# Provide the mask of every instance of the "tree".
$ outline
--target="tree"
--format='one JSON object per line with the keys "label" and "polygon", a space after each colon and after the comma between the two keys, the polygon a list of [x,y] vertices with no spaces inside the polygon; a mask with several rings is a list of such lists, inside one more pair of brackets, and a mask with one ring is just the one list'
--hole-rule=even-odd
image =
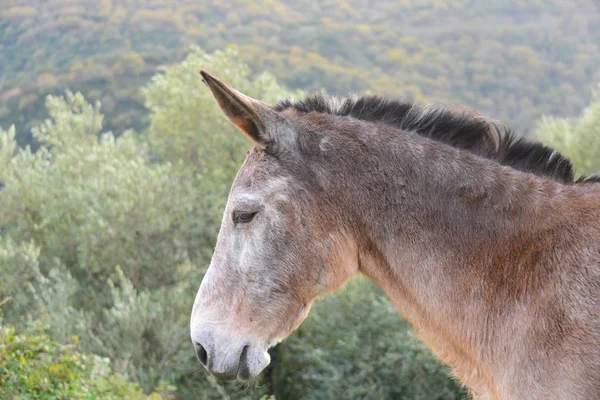
{"label": "tree", "polygon": [[75,335],[80,337],[83,350],[111,358],[114,370],[137,380],[147,390],[172,373],[171,355],[187,349],[183,340],[187,335],[187,299],[192,298],[203,269],[194,270],[191,264],[206,265],[201,251],[209,246],[201,232],[185,231],[194,209],[193,188],[172,170],[170,163],[152,163],[148,157],[148,151],[133,132],[126,132],[117,139],[109,132],[101,133],[103,116],[99,113],[99,104],[89,105],[81,95],[68,92],[64,97],[48,97],[47,104],[51,118],[32,130],[42,147],[35,153],[16,147],[13,130],[0,133],[2,146],[3,186],[0,195],[3,211],[0,220],[4,237],[0,270],[4,282],[18,283],[1,289],[2,296],[21,300],[5,304],[3,311],[12,324],[45,316],[52,338],[63,339]]}
{"label": "tree", "polygon": [[16,332],[15,327],[4,327],[0,325],[0,387],[0,398],[7,399],[87,399],[100,398],[110,400],[126,399],[137,400],[158,400],[171,398],[168,394],[170,387],[162,387],[147,397],[139,387],[110,372],[110,360],[93,355],[80,353],[77,348],[80,339],[73,337],[70,344],[61,344],[53,340],[47,335],[42,326],[37,325],[24,332]]}
{"label": "tree", "polygon": [[202,85],[199,72],[201,68],[212,71],[222,79],[246,94],[268,102],[291,96],[298,96],[302,92],[292,92],[280,85],[272,74],[267,73],[251,76],[249,67],[234,48],[229,48],[209,54],[196,47],[192,47],[188,56],[182,63],[164,69],[163,73],[155,75],[149,85],[143,90],[146,100],[145,105],[151,112],[151,123],[147,133],[152,148],[160,158],[174,162],[182,161],[191,166],[196,166],[201,170],[211,168],[225,162],[224,168],[237,168],[244,157],[238,150],[251,147],[251,142],[238,132],[221,114],[210,92]]}
{"label": "tree", "polygon": [[590,105],[586,107],[580,117],[575,119],[563,118],[559,118],[548,116],[542,118],[538,123],[536,129],[536,135],[550,146],[555,148],[569,158],[570,158],[579,174],[594,173],[600,173],[600,90],[594,93],[593,99]]}
{"label": "tree", "polygon": [[221,215],[230,186],[240,165],[252,143],[225,119],[209,91],[202,83],[199,72],[201,68],[215,72],[222,79],[246,94],[269,102],[283,98],[300,96],[302,92],[292,92],[280,85],[272,74],[266,73],[251,77],[249,67],[233,48],[207,53],[193,46],[190,53],[182,63],[164,69],[163,73],[157,74],[143,91],[146,100],[145,105],[151,112],[147,138],[151,151],[161,160],[167,161],[187,177],[188,182],[193,182],[198,197],[196,205],[203,214],[202,225],[210,235],[214,235],[220,225]]}
{"label": "tree", "polygon": [[321,400],[350,399],[454,400],[467,398],[467,392],[459,382],[448,376],[449,370],[437,361],[426,346],[412,331],[407,322],[401,320],[392,304],[374,284],[364,281],[353,281],[338,294],[331,296],[316,304],[308,318],[300,327],[283,345],[276,349],[274,360],[273,379],[276,385],[278,398],[309,399]]}
{"label": "tree", "polygon": [[[182,157],[172,147],[159,130],[160,116],[174,117],[174,122],[196,115],[196,108],[180,107],[189,103],[170,102],[159,106],[148,99],[154,111],[150,148],[140,135],[130,131],[117,136],[102,130],[103,117],[99,103],[89,104],[81,94],[68,92],[63,97],[49,96],[46,103],[50,117],[31,131],[42,147],[35,153],[16,146],[14,129],[0,132],[0,199],[3,209],[0,221],[3,231],[0,243],[0,300],[11,298],[1,309],[8,323],[20,325],[39,318],[46,319],[49,336],[59,340],[79,336],[81,350],[110,358],[113,371],[135,380],[146,390],[152,390],[164,380],[178,383],[180,396],[197,399],[245,398],[260,395],[264,389],[238,391],[235,383],[223,388],[212,378],[204,379],[189,342],[189,309],[209,260],[216,236],[222,210],[208,204],[221,203],[249,144],[234,130],[212,131],[224,119],[215,106],[194,122],[197,150],[205,158],[203,162]],[[160,98],[173,97],[188,73],[185,69],[172,67],[177,73],[167,70],[168,79],[162,88],[151,86],[147,91]],[[263,76],[252,80],[246,74],[246,86],[258,95],[272,87],[279,88],[273,78]],[[206,92],[197,73],[201,65],[193,65],[193,57],[203,60],[211,57],[197,50],[187,63],[195,71],[193,85],[199,92]],[[231,54],[216,53],[214,58],[223,63],[240,65],[240,72],[249,69]],[[177,134],[187,135],[188,129],[166,131],[175,143],[185,143]]]}
{"label": "tree", "polygon": [[208,54],[195,47],[184,63],[170,67],[154,78],[144,92],[151,115],[147,136],[129,131],[117,136],[103,130],[103,118],[99,103],[89,104],[81,94],[68,92],[63,96],[48,96],[46,103],[50,117],[31,131],[41,146],[36,153],[17,147],[14,128],[0,132],[0,202],[4,211],[0,215],[0,301],[6,323],[22,327],[42,318],[47,326],[45,333],[54,341],[68,345],[72,336],[79,337],[79,351],[110,359],[111,373],[133,380],[148,392],[166,382],[175,384],[180,399],[255,399],[271,391],[283,398],[420,398],[456,399],[464,394],[457,384],[412,335],[407,325],[402,323],[387,299],[368,285],[353,287],[319,304],[298,333],[275,350],[273,366],[265,384],[250,389],[233,384],[219,384],[196,362],[189,338],[190,307],[210,259],[230,184],[251,142],[228,123],[197,74],[200,68],[208,69],[252,96],[270,101],[292,95],[269,74],[251,75],[248,67],[232,49]]}

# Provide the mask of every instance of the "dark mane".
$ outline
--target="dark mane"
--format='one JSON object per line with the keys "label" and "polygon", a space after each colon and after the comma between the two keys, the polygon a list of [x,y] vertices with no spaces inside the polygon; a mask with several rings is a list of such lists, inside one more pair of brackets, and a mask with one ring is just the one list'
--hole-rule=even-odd
{"label": "dark mane", "polygon": [[282,101],[274,107],[278,111],[292,108],[299,112],[316,112],[342,116],[347,116],[366,121],[388,124],[406,132],[412,132],[495,161],[518,170],[549,178],[565,183],[579,183],[600,181],[598,177],[582,177],[575,182],[573,165],[570,160],[555,150],[538,142],[531,141],[518,136],[504,125],[492,121],[467,109],[454,110],[439,106],[421,105],[397,99],[388,99],[376,96],[367,96],[352,98],[337,98],[324,95],[315,95],[302,100],[293,102],[289,100]]}

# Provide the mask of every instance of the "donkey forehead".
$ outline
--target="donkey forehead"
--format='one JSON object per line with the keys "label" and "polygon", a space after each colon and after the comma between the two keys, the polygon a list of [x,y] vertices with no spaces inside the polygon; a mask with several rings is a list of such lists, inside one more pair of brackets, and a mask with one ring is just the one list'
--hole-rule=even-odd
{"label": "donkey forehead", "polygon": [[254,182],[251,184],[241,182],[241,183],[236,182],[232,189],[232,201],[235,203],[247,203],[258,202],[269,199],[288,199],[291,187],[289,178],[281,176],[276,176],[264,179],[259,182]]}
{"label": "donkey forehead", "polygon": [[292,186],[291,178],[277,161],[266,157],[262,154],[251,152],[238,174],[232,187],[232,201],[237,202],[249,202],[265,200],[276,196],[285,198],[290,193]]}

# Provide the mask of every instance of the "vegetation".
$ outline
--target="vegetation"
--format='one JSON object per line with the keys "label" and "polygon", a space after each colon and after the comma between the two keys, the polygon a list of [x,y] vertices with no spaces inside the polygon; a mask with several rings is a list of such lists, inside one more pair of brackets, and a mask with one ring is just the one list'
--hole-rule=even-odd
{"label": "vegetation", "polygon": [[388,399],[411,400],[446,400],[467,398],[467,391],[461,388],[458,382],[448,377],[448,369],[439,365],[422,342],[414,336],[408,324],[400,319],[396,310],[386,297],[368,281],[353,282],[339,294],[328,298],[318,304],[296,334],[289,338],[275,353],[275,366],[272,376],[277,395],[284,399]]}
{"label": "vegetation", "polygon": [[[301,328],[297,337],[275,349],[273,366],[255,388],[215,382],[196,361],[189,340],[189,317],[194,296],[210,259],[228,189],[250,143],[223,118],[208,90],[202,87],[197,72],[200,66],[221,71],[223,78],[253,96],[269,99],[298,94],[287,91],[269,73],[253,76],[234,50],[207,54],[196,48],[183,63],[168,68],[143,90],[150,113],[148,133],[140,135],[130,131],[117,136],[103,131],[100,104],[89,105],[81,94],[67,93],[63,97],[47,97],[49,118],[31,131],[41,146],[36,153],[17,147],[14,128],[0,133],[0,192],[2,237],[0,243],[0,299],[11,299],[1,307],[6,323],[22,326],[33,320],[44,318],[49,336],[63,343],[77,335],[81,351],[111,359],[111,372],[135,381],[147,391],[158,390],[163,383],[175,384],[177,399],[257,398],[267,393],[285,398],[458,398],[463,392],[411,333],[382,294],[369,285],[357,285],[317,305],[312,317]],[[367,335],[373,337],[372,343],[359,342]]]}
{"label": "vegetation", "polygon": [[591,104],[585,108],[579,119],[567,118],[545,117],[540,120],[537,125],[536,133],[539,138],[551,146],[559,150],[566,156],[572,160],[578,174],[589,174],[600,173],[600,132],[600,91],[595,93]]}
{"label": "vegetation", "polygon": [[20,144],[32,143],[29,129],[45,119],[44,100],[46,94],[61,94],[65,87],[82,92],[89,101],[101,100],[106,129],[121,132],[130,127],[142,132],[148,124],[140,89],[160,67],[180,61],[192,43],[211,50],[233,46],[250,61],[253,71],[270,70],[285,86],[312,91],[323,88],[337,94],[368,90],[413,98],[467,104],[491,117],[508,122],[520,132],[527,133],[542,114],[569,116],[578,114],[590,98],[590,82],[600,81],[600,9],[595,0],[572,2],[560,0],[503,0],[487,1],[461,0],[415,0],[370,2],[363,0],[327,0],[316,3],[307,0],[213,1],[208,3],[191,0],[11,0],[0,5],[0,50],[5,61],[0,64],[0,126],[18,125],[17,139]]}
{"label": "vegetation", "polygon": [[[151,400],[169,399],[168,393],[162,394],[156,391],[147,397],[137,385],[111,373],[108,359],[79,353],[77,349],[79,341],[77,337],[72,338],[73,342],[67,346],[54,341],[42,331],[31,334],[16,333],[14,328],[0,327],[0,398],[7,399],[112,399]],[[165,392],[170,388],[160,388]]]}
{"label": "vegetation", "polygon": [[[600,81],[600,10],[589,0],[577,4],[556,0],[475,2],[426,0],[367,2],[360,0],[314,2],[282,0],[212,2],[210,7],[192,0],[52,0],[14,0],[0,4],[0,51],[7,62],[0,63],[0,125],[9,128],[0,130],[0,357],[0,398],[99,398],[254,399],[274,395],[281,399],[460,399],[469,397],[401,320],[385,296],[368,281],[353,282],[340,293],[319,302],[296,333],[272,351],[272,366],[252,385],[216,382],[195,360],[187,329],[193,299],[211,256],[228,189],[250,143],[223,118],[208,90],[201,86],[198,70],[204,67],[248,94],[269,101],[320,88],[336,93],[368,91],[469,104],[480,111],[527,130],[541,114],[556,115],[539,120],[535,134],[573,159],[580,173],[600,171],[600,95],[596,95],[578,119],[568,119],[588,105],[590,82]],[[210,50],[225,49],[208,53],[193,45],[199,43]]]}

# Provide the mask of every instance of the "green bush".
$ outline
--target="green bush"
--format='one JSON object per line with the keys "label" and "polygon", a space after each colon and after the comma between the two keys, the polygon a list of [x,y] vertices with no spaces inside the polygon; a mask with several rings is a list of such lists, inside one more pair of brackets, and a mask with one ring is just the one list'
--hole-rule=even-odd
{"label": "green bush", "polygon": [[445,400],[466,398],[467,393],[457,381],[448,376],[449,370],[438,362],[423,343],[414,336],[409,325],[401,320],[392,304],[374,284],[363,280],[350,283],[342,292],[318,302],[296,334],[289,338],[275,353],[274,380],[277,384],[277,398],[310,399],[376,399]]}
{"label": "green bush", "polygon": [[[49,119],[31,131],[42,145],[36,153],[17,147],[13,129],[0,132],[0,230],[0,300],[5,323],[22,327],[42,318],[47,326],[46,336],[64,345],[73,336],[80,338],[79,350],[110,360],[110,372],[135,382],[149,393],[166,381],[177,386],[177,399],[255,399],[271,393],[282,399],[313,399],[344,398],[457,399],[465,393],[402,322],[383,294],[368,285],[353,286],[319,303],[299,331],[273,351],[274,360],[270,371],[254,385],[216,382],[196,361],[189,338],[189,317],[194,297],[210,259],[229,187],[251,143],[225,120],[208,90],[200,84],[199,68],[214,71],[245,93],[270,101],[290,94],[269,74],[251,77],[248,68],[232,50],[207,54],[196,48],[182,64],[167,68],[144,89],[151,123],[147,134],[103,132],[99,104],[89,104],[81,95],[68,92],[64,97],[47,97]],[[19,378],[26,379],[27,370],[18,370]],[[82,368],[76,376],[88,377]]]}
{"label": "green bush", "polygon": [[147,399],[159,400],[171,398],[168,392],[174,388],[166,386],[146,396],[137,384],[129,382],[121,377],[111,373],[108,359],[78,352],[79,339],[73,336],[71,344],[61,344],[53,340],[42,330],[38,328],[36,332],[25,334],[16,332],[14,327],[0,327],[0,398],[17,400],[34,399],[50,400],[55,399],[101,399],[105,400],[120,399],[138,400]]}
{"label": "green bush", "polygon": [[600,131],[600,90],[594,93],[592,103],[585,108],[583,112],[579,118],[559,118],[548,116],[544,117],[537,123],[536,132],[536,136],[549,145],[555,148],[572,160],[577,172],[581,174],[588,173],[596,173],[600,172]]}
{"label": "green bush", "polygon": [[[249,390],[236,384],[220,385],[213,378],[203,379],[205,372],[195,359],[189,337],[189,317],[194,297],[209,261],[221,217],[221,205],[249,143],[235,130],[212,130],[209,121],[220,124],[221,114],[216,105],[203,113],[205,125],[193,128],[198,136],[212,136],[216,142],[237,143],[235,148],[203,145],[205,159],[233,161],[211,170],[175,154],[172,161],[163,155],[169,152],[152,140],[147,141],[132,131],[117,136],[102,130],[102,115],[97,104],[89,105],[81,95],[68,92],[64,97],[48,96],[47,103],[50,119],[32,130],[42,147],[35,153],[16,145],[13,129],[0,132],[0,202],[2,206],[0,248],[0,299],[11,298],[1,310],[9,323],[20,324],[45,317],[49,336],[59,340],[75,335],[81,338],[81,350],[110,358],[112,370],[137,382],[146,390],[151,390],[163,380],[177,383],[181,388],[178,396],[197,399],[248,398],[263,394],[263,389]],[[170,73],[172,83],[163,88],[173,90],[181,81],[180,74],[194,73],[197,93],[190,97],[206,96],[197,73],[201,66],[215,69],[224,63],[224,52],[207,57],[197,49],[184,69],[175,67],[179,74]],[[152,106],[158,116],[161,112],[174,115],[168,107],[178,108],[181,118],[196,112],[173,103],[165,107]],[[270,87],[274,81],[262,78],[251,85]],[[158,96],[160,90],[151,85],[148,90]],[[155,122],[152,128],[158,131],[161,126]]]}
{"label": "green bush", "polygon": [[[181,63],[165,69],[163,73],[157,74],[143,91],[146,100],[145,105],[150,111],[150,125],[144,137],[147,141],[154,156],[171,164],[184,179],[194,187],[197,220],[190,219],[190,224],[200,224],[207,236],[206,242],[212,244],[220,226],[222,214],[231,184],[252,143],[246,136],[241,134],[222,114],[211,93],[202,83],[199,72],[201,68],[214,72],[227,83],[246,94],[268,102],[291,96],[299,96],[302,92],[292,92],[281,86],[271,74],[265,72],[257,76],[251,76],[249,67],[232,48],[209,54],[194,46],[185,60]],[[208,260],[211,254],[206,254]]]}

